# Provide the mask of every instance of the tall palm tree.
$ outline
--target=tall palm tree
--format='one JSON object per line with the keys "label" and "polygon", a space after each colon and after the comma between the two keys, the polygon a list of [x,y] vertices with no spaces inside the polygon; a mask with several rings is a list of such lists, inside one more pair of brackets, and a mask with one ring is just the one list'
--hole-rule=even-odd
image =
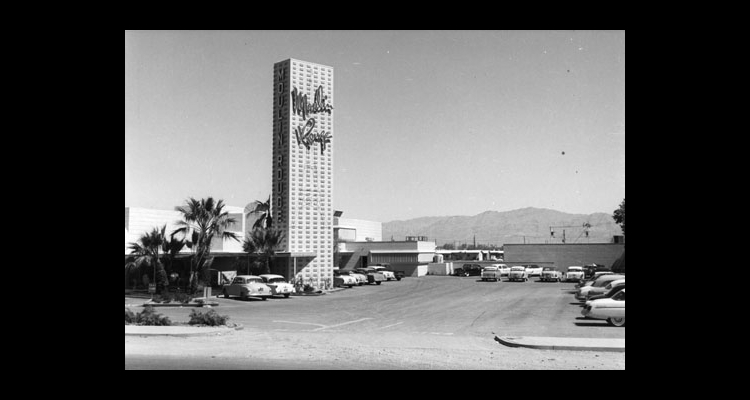
{"label": "tall palm tree", "polygon": [[270,195],[266,202],[261,202],[257,200],[251,203],[245,208],[245,213],[253,215],[259,215],[259,218],[255,222],[252,229],[259,228],[265,228],[267,229],[272,227],[272,215],[271,210]]}
{"label": "tall palm tree", "polygon": [[201,276],[205,275],[204,266],[206,261],[210,254],[213,239],[218,237],[222,240],[229,239],[240,240],[236,233],[225,231],[229,226],[238,222],[236,219],[230,217],[228,212],[223,211],[224,205],[223,200],[216,201],[211,197],[199,200],[190,197],[183,206],[174,208],[182,214],[183,220],[176,223],[179,228],[172,232],[172,236],[180,234],[193,253],[191,260],[190,272],[191,290],[196,291],[198,282],[193,277],[194,271]]}
{"label": "tall palm tree", "polygon": [[166,225],[161,228],[153,228],[150,232],[146,232],[139,237],[136,242],[130,243],[129,248],[135,257],[134,265],[139,269],[146,267],[153,267],[153,272],[154,280],[157,284],[157,293],[164,289],[163,266],[159,261],[159,252],[163,244],[165,235]]}
{"label": "tall palm tree", "polygon": [[243,250],[249,254],[258,254],[264,263],[264,273],[270,273],[270,263],[275,257],[275,253],[282,241],[283,237],[283,231],[270,228],[263,228],[259,227],[253,229],[243,242]]}

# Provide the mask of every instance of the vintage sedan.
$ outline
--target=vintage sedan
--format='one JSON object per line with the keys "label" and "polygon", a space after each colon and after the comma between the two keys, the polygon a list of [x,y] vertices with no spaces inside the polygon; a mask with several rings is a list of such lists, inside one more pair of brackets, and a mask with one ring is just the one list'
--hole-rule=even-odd
{"label": "vintage sedan", "polygon": [[582,278],[583,280],[584,274],[583,267],[581,266],[569,266],[565,275],[564,281],[568,282],[572,281],[579,282]]}
{"label": "vintage sedan", "polygon": [[584,301],[588,292],[593,289],[597,288],[601,288],[605,286],[611,282],[620,279],[624,279],[625,275],[607,274],[599,277],[595,280],[589,285],[580,287],[576,292],[575,296],[577,300]]}
{"label": "vintage sedan", "polygon": [[502,274],[500,268],[494,265],[491,265],[484,268],[481,273],[481,280],[484,281],[497,281],[495,282],[501,281]]}
{"label": "vintage sedan", "polygon": [[510,270],[510,266],[509,268],[506,264],[492,264],[492,266],[497,267],[500,272],[501,276],[506,277],[507,277]]}
{"label": "vintage sedan", "polygon": [[555,281],[560,282],[562,279],[562,272],[558,270],[554,267],[543,267],[540,276],[540,281],[546,281],[553,282]]}
{"label": "vintage sedan", "polygon": [[358,284],[357,280],[355,277],[345,274],[335,274],[334,279],[334,287],[348,287],[350,288]]}
{"label": "vintage sedan", "polygon": [[585,305],[581,313],[586,317],[596,319],[605,319],[611,325],[619,327],[625,327],[625,289],[623,289],[610,298],[605,298],[591,301]]}
{"label": "vintage sedan", "polygon": [[391,270],[383,266],[378,265],[376,266],[370,266],[367,268],[371,268],[378,271],[382,273],[387,281],[396,280],[397,280],[395,273]]}
{"label": "vintage sedan", "polygon": [[509,281],[521,281],[525,282],[528,281],[528,271],[526,267],[522,266],[512,266],[509,271],[508,278]]}
{"label": "vintage sedan", "polygon": [[354,271],[346,270],[334,270],[335,274],[343,275],[347,275],[354,278],[355,279],[358,286],[362,286],[364,284],[368,283],[368,280],[366,275]]}
{"label": "vintage sedan", "polygon": [[266,285],[271,288],[272,295],[277,296],[283,295],[287,299],[294,290],[294,286],[286,281],[284,277],[280,275],[270,274],[264,274],[260,276]]}
{"label": "vintage sedan", "polygon": [[265,300],[272,295],[272,291],[270,287],[266,285],[261,277],[252,275],[238,275],[233,279],[231,283],[224,285],[222,291],[224,297],[227,298],[231,296],[238,296],[242,299],[253,297]]}
{"label": "vintage sedan", "polygon": [[619,279],[612,281],[602,287],[592,287],[586,294],[586,298],[587,300],[594,296],[602,295],[608,292],[612,289],[616,287],[625,285],[625,279]]}
{"label": "vintage sedan", "polygon": [[366,275],[368,280],[368,284],[375,284],[380,285],[386,279],[382,272],[375,269],[373,269],[369,268],[356,268],[355,271],[362,274]]}
{"label": "vintage sedan", "polygon": [[589,304],[591,301],[596,300],[602,298],[610,298],[616,294],[618,292],[626,288],[624,284],[613,287],[607,293],[588,297],[586,304]]}
{"label": "vintage sedan", "polygon": [[528,276],[540,276],[543,268],[537,265],[525,265],[526,268],[528,273]]}

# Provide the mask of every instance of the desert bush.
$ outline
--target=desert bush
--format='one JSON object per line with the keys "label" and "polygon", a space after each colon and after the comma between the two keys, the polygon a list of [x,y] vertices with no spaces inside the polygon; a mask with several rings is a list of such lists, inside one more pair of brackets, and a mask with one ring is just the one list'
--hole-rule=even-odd
{"label": "desert bush", "polygon": [[137,314],[136,317],[135,322],[141,325],[154,326],[168,326],[172,324],[169,318],[155,312],[153,307],[146,306],[143,311]]}
{"label": "desert bush", "polygon": [[202,325],[217,326],[226,325],[226,321],[230,318],[227,316],[222,316],[218,314],[215,310],[210,310],[204,314],[193,309],[190,314],[190,318],[189,325]]}

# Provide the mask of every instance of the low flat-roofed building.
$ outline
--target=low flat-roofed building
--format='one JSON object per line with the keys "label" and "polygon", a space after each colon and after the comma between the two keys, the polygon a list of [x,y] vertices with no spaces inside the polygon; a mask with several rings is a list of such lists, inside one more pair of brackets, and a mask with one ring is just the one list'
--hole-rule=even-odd
{"label": "low flat-roofed building", "polygon": [[426,275],[429,262],[433,262],[435,255],[435,242],[429,241],[384,241],[373,242],[347,242],[339,243],[339,253],[341,257],[339,268],[345,270],[380,264],[389,264],[393,270],[404,272],[405,276],[417,277]]}

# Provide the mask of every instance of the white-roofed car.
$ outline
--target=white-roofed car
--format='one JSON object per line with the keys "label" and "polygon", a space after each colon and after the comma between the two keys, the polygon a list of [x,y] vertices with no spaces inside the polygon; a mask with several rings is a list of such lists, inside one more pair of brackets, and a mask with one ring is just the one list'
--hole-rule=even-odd
{"label": "white-roofed car", "polygon": [[584,275],[583,266],[569,266],[565,275],[564,280],[568,282],[572,281],[579,282],[583,279]]}
{"label": "white-roofed car", "polygon": [[575,296],[577,300],[584,301],[588,292],[593,289],[597,288],[601,288],[605,286],[611,282],[619,279],[623,279],[626,277],[623,275],[612,274],[608,274],[599,277],[595,280],[589,285],[580,287],[576,292]]}
{"label": "white-roofed car", "polygon": [[588,302],[584,307],[581,314],[586,317],[596,319],[605,319],[611,325],[619,327],[625,327],[625,289],[623,289],[609,298],[604,298]]}
{"label": "white-roofed car", "polygon": [[528,272],[526,266],[512,266],[509,271],[508,278],[509,281],[521,281],[525,282],[528,281]]}
{"label": "white-roofed car", "polygon": [[334,274],[345,275],[351,276],[355,279],[358,286],[362,286],[364,284],[368,283],[368,280],[366,275],[354,271],[346,270],[334,270]]}
{"label": "white-roofed car", "polygon": [[334,287],[341,287],[345,286],[350,288],[358,284],[356,278],[338,270],[334,270]]}
{"label": "white-roofed car", "polygon": [[502,276],[501,271],[499,267],[495,265],[491,265],[483,268],[481,274],[481,281],[487,281],[491,280],[496,282],[501,281]]}
{"label": "white-roofed car", "polygon": [[238,275],[233,279],[231,283],[224,285],[222,292],[225,298],[232,296],[238,296],[242,299],[245,299],[249,297],[256,297],[265,300],[272,295],[272,291],[270,287],[266,285],[261,277],[252,275]]}
{"label": "white-roofed car", "polygon": [[389,270],[387,267],[383,266],[377,265],[375,266],[370,266],[367,268],[371,268],[378,271],[382,273],[387,281],[396,280],[397,280],[397,278],[394,272],[395,271]]}
{"label": "white-roofed car", "polygon": [[540,275],[540,280],[543,281],[551,281],[549,282],[555,281],[560,282],[562,279],[562,272],[558,270],[554,267],[546,266],[545,268],[544,266]]}
{"label": "white-roofed car", "polygon": [[284,277],[280,275],[270,274],[264,274],[260,276],[266,285],[271,288],[272,295],[282,295],[287,298],[294,292],[294,286],[286,281]]}
{"label": "white-roofed car", "polygon": [[525,265],[526,268],[528,273],[528,276],[540,276],[543,268],[538,265]]}

